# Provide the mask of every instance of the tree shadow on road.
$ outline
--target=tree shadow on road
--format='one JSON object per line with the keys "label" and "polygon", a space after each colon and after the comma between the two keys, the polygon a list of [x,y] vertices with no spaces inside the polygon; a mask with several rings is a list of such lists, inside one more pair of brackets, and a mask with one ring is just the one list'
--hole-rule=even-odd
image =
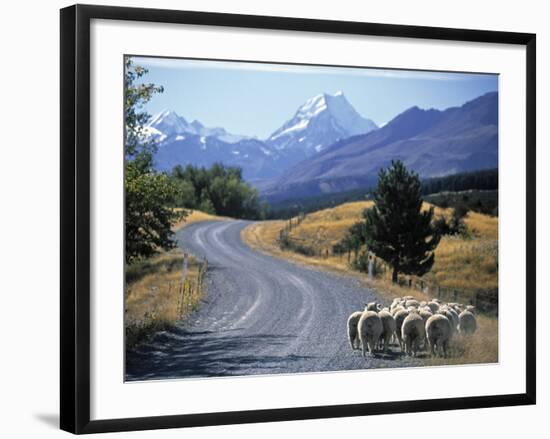
{"label": "tree shadow on road", "polygon": [[267,347],[269,352],[276,352],[279,346],[283,349],[296,337],[291,335],[275,335],[271,334],[241,335],[239,330],[217,332],[207,331],[188,331],[178,328],[157,334],[150,342],[126,352],[126,381],[175,378],[227,376],[275,373],[288,370],[293,362],[302,361],[310,357],[293,355],[264,355],[260,352]]}

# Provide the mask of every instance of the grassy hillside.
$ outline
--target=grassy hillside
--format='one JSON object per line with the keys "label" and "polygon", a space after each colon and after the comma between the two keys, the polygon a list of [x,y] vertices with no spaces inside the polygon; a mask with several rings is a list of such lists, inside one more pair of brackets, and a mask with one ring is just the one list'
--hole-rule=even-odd
{"label": "grassy hillside", "polygon": [[[279,231],[290,223],[286,220],[267,221],[249,226],[243,233],[243,238],[252,246],[261,250],[300,262],[350,272],[346,255],[332,255],[332,246],[341,240],[350,226],[361,219],[363,210],[372,206],[372,201],[357,201],[307,214],[302,222],[292,228],[289,234],[290,238],[311,251],[305,254],[280,249],[278,243]],[[473,212],[469,212],[465,219],[465,223],[469,232],[469,237],[457,236],[444,236],[437,249],[434,267],[424,278],[427,282],[434,282],[445,288],[468,289],[496,289],[498,285],[498,218]],[[435,216],[451,217],[452,209],[434,206]],[[293,218],[293,224],[297,223],[299,218]],[[430,208],[429,204],[425,203],[424,208]]]}

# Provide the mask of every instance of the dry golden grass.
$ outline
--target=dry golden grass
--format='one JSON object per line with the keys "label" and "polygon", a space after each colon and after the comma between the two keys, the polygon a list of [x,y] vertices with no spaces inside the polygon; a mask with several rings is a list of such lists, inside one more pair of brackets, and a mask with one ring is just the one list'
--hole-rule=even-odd
{"label": "dry golden grass", "polygon": [[[176,231],[181,229],[189,225],[197,222],[217,220],[218,221],[227,220],[231,218],[209,214],[198,210],[189,210],[189,214],[185,217],[176,222],[172,227],[173,230]],[[175,209],[178,211],[182,211],[184,209]]]}
{"label": "dry golden grass", "polygon": [[[179,249],[168,252],[161,252],[155,256],[126,266],[125,314],[126,342],[127,347],[133,346],[157,331],[167,328],[180,319],[184,318],[197,307],[203,296],[203,290],[199,270],[201,263],[190,256],[188,263],[188,273],[186,280],[182,280],[183,256]],[[191,210],[187,216],[181,219],[172,226],[172,230],[176,231],[193,223],[214,220],[225,220],[229,218],[209,214],[196,210]],[[184,209],[175,209],[181,211]]]}
{"label": "dry golden grass", "polygon": [[[426,282],[434,283],[444,288],[463,290],[486,289],[496,289],[498,285],[498,218],[471,212],[465,217],[465,223],[472,237],[450,236],[443,237],[435,252],[435,263],[430,273],[425,276]],[[350,272],[345,256],[332,256],[331,251],[333,245],[340,241],[352,224],[362,219],[362,212],[367,208],[372,207],[372,201],[358,201],[308,214],[304,220],[290,231],[289,237],[314,250],[316,256],[304,256],[291,251],[280,250],[277,242],[280,230],[285,227],[286,221],[272,221],[255,224],[244,230],[243,239],[255,248],[300,262],[327,268],[333,268]],[[434,207],[435,216],[451,217],[452,210]],[[431,207],[428,203],[424,203],[423,209]]]}
{"label": "dry golden grass", "polygon": [[449,354],[447,358],[435,357],[431,357],[426,360],[427,365],[432,365],[436,366],[443,365],[478,364],[494,363],[498,362],[498,321],[499,320],[478,314],[477,319],[478,328],[474,334],[469,336],[457,335],[450,341],[449,348]]}
{"label": "dry golden grass", "polygon": [[131,347],[143,340],[153,333],[171,326],[178,320],[185,317],[197,307],[203,296],[202,282],[199,274],[200,263],[192,257],[189,258],[188,267],[188,274],[185,281],[182,277],[183,257],[179,251],[173,251],[164,253],[127,268],[127,285],[125,291],[125,316],[126,346]]}

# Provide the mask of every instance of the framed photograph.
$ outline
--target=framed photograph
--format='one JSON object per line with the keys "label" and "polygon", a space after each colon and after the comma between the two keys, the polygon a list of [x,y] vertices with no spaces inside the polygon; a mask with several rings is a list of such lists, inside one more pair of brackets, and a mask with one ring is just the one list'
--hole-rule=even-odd
{"label": "framed photograph", "polygon": [[61,428],[74,433],[87,433],[535,404],[535,139],[535,34],[165,10],[76,5],[61,10]]}

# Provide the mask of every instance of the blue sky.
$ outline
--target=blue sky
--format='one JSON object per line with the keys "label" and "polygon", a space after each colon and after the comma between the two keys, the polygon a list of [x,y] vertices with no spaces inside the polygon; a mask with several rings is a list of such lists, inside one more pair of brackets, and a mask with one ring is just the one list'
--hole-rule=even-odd
{"label": "blue sky", "polygon": [[167,109],[175,111],[189,121],[198,120],[208,127],[221,126],[233,133],[265,138],[293,116],[298,107],[311,97],[324,92],[331,94],[341,90],[349,101],[361,115],[371,119],[379,125],[387,122],[400,113],[413,106],[441,109],[460,105],[487,92],[498,90],[498,75],[414,71],[334,67],[279,65],[275,64],[135,57],[134,62],[148,69],[149,73],[144,77],[144,81],[164,86],[164,93],[155,95],[146,108],[149,113],[154,114]]}

